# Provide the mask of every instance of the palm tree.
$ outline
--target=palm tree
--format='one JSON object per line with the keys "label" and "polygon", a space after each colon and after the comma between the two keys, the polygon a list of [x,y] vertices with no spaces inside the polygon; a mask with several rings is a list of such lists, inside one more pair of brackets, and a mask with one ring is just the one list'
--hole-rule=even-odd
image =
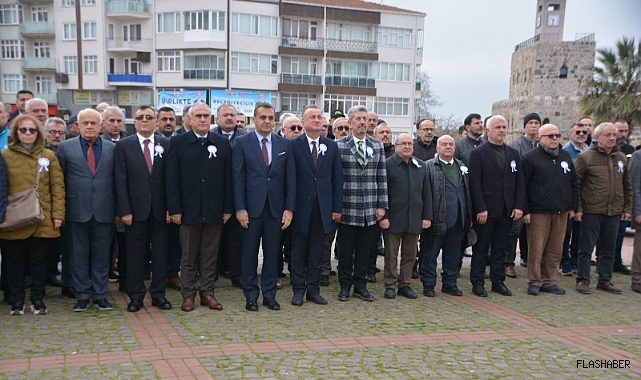
{"label": "palm tree", "polygon": [[611,122],[616,119],[625,119],[631,127],[635,125],[641,125],[641,42],[636,46],[634,38],[624,38],[616,43],[616,51],[610,48],[597,49],[599,66],[595,65],[586,68],[594,72],[593,79],[585,84],[588,93],[580,98],[578,103],[582,114],[591,115],[595,118],[595,125],[604,122]]}

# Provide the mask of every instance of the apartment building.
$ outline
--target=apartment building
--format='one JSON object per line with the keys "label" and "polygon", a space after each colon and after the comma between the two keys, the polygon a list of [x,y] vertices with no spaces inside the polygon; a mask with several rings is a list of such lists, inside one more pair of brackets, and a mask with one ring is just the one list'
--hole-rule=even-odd
{"label": "apartment building", "polygon": [[[180,113],[184,105],[199,99],[215,106],[223,101],[232,101],[241,109],[251,110],[256,100],[270,101],[278,112],[301,113],[306,104],[316,104],[327,113],[336,108],[346,110],[353,105],[362,104],[375,111],[392,126],[394,133],[411,132],[414,119],[415,98],[419,96],[417,79],[422,61],[425,14],[359,0],[253,0],[204,1],[192,0],[171,1],[167,0],[88,0],[20,1],[0,0],[0,31],[3,50],[1,74],[3,79],[2,100],[12,103],[19,88],[25,87],[47,95],[50,102],[72,112],[103,101],[120,105],[130,114],[142,104],[171,105]],[[76,1],[80,1],[81,51],[78,55]],[[82,68],[82,90],[78,90],[80,65]]]}

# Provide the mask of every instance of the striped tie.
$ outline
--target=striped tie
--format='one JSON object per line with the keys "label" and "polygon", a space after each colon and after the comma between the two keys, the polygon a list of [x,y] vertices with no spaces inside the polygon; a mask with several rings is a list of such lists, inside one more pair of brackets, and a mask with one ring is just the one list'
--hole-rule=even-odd
{"label": "striped tie", "polygon": [[363,165],[365,164],[365,155],[363,145],[363,141],[359,141],[358,143],[358,147],[357,152],[359,157],[358,159],[360,164]]}

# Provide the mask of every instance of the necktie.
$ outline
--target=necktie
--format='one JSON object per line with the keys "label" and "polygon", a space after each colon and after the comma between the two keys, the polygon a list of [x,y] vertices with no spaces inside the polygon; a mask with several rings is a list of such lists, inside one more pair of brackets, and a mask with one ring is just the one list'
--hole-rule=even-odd
{"label": "necktie", "polygon": [[316,141],[313,141],[311,142],[312,146],[312,150],[311,152],[314,165],[315,168],[319,167],[318,166],[318,153],[316,145]]}
{"label": "necktie", "polygon": [[95,174],[96,168],[95,155],[93,146],[95,142],[88,142],[87,159],[87,163],[89,168],[92,175]]}
{"label": "necktie", "polygon": [[360,164],[363,165],[365,164],[365,157],[363,145],[363,141],[359,141],[358,143],[358,147],[357,151],[359,158],[359,160],[358,158]]}
{"label": "necktie", "polygon": [[144,147],[143,151],[146,164],[150,174],[152,171],[152,164],[150,151],[148,146],[150,141],[149,139],[145,139],[143,143],[144,143]]}
{"label": "necktie", "polygon": [[225,133],[225,136],[229,139],[227,140],[231,140],[232,134],[233,133]]}
{"label": "necktie", "polygon": [[262,153],[264,161],[266,166],[269,166],[269,160],[266,143],[267,143],[267,139],[268,138],[264,137],[262,139]]}
{"label": "necktie", "polygon": [[204,137],[199,137],[199,139],[202,145],[203,144],[204,146],[206,138]]}

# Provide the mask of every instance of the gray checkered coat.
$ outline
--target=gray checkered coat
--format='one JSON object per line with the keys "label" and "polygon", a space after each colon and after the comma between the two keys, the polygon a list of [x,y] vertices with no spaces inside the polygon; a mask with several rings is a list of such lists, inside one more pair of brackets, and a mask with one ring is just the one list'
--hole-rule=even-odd
{"label": "gray checkered coat", "polygon": [[343,206],[341,220],[341,224],[356,226],[370,226],[376,224],[376,208],[388,208],[388,194],[385,156],[383,144],[379,141],[367,136],[365,142],[365,166],[361,165],[358,160],[357,148],[352,134],[337,140],[338,146],[342,161],[343,173]]}

